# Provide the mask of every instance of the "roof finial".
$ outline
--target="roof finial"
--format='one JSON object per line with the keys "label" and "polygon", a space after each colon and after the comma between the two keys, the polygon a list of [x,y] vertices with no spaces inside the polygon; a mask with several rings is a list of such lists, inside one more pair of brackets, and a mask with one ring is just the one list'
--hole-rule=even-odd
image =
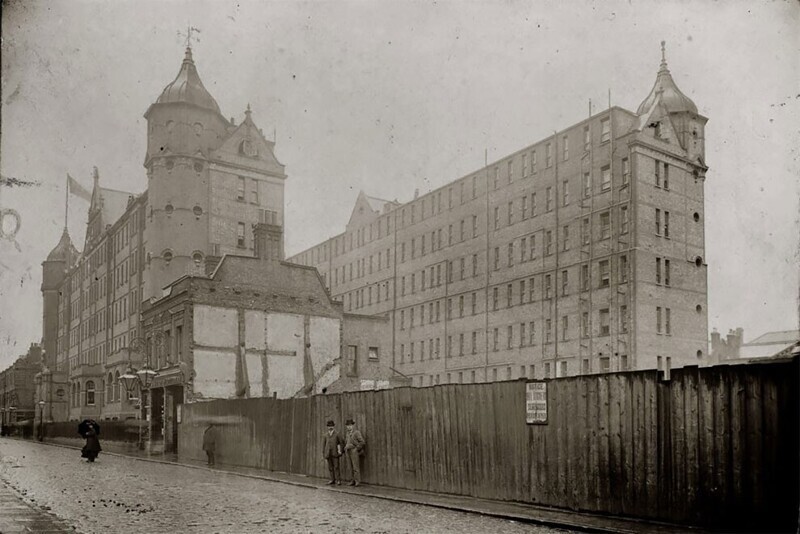
{"label": "roof finial", "polygon": [[251,113],[251,107],[249,102],[247,105],[247,107],[245,113],[246,115],[250,115]]}
{"label": "roof finial", "polygon": [[666,66],[665,50],[665,45],[666,43],[663,39],[661,42],[662,61],[662,65],[665,66]]}
{"label": "roof finial", "polygon": [[179,37],[185,37],[185,43],[186,49],[185,60],[192,60],[192,55],[191,51],[192,45],[192,41],[199,42],[199,38],[192,34],[200,33],[199,29],[190,25],[187,25],[187,29],[185,35],[182,31],[178,30],[177,33]]}

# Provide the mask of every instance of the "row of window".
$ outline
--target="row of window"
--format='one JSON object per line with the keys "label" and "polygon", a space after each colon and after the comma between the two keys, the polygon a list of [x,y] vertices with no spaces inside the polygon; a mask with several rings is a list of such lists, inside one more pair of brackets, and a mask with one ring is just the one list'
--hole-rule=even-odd
{"label": "row of window", "polygon": [[[362,258],[341,267],[333,268],[333,287],[357,279],[390,267],[391,262],[390,249],[386,249],[385,254],[381,251],[366,258]],[[537,255],[536,247],[537,242],[535,233],[519,239],[519,262],[532,261]],[[595,239],[602,240],[611,238],[611,210],[598,213],[599,229]],[[590,217],[584,217],[580,223],[580,245],[589,245],[592,235]],[[619,206],[619,234],[623,235],[629,232],[630,223],[628,205]],[[568,251],[571,246],[571,224],[561,226],[560,239],[561,251]],[[553,230],[544,230],[543,252],[545,256],[552,255],[555,251]],[[431,252],[435,252],[441,241],[441,229],[430,233]],[[507,245],[507,260],[506,264],[509,268],[514,265],[515,241]],[[500,270],[501,247],[494,247],[493,270]],[[417,243],[416,238],[412,238],[410,242],[411,259],[416,259]],[[426,252],[426,233],[420,236],[420,253],[424,256]],[[400,263],[406,261],[406,242],[400,244]],[[477,255],[473,255],[472,277],[478,274]],[[460,280],[465,278],[464,258],[460,258]],[[476,237],[477,218],[473,215],[473,233],[471,237]],[[421,274],[421,288],[425,290],[425,270]],[[461,240],[465,239],[464,230],[464,220],[461,224]],[[402,282],[402,294],[405,294],[405,276]],[[450,261],[449,266],[451,273],[454,262]],[[452,238],[453,224],[448,235]],[[448,245],[452,245],[452,239],[448,239]],[[412,280],[412,294],[414,285]],[[441,285],[438,281],[435,286]]]}
{"label": "row of window", "polygon": [[[127,246],[137,233],[143,231],[144,227],[144,218],[140,209],[136,208],[130,215],[129,219],[123,224],[117,230],[114,234],[110,236],[103,246],[96,247],[92,252],[88,254],[87,258],[79,264],[71,279],[72,284],[72,289],[76,291],[78,281],[87,279],[97,268],[105,263],[107,256],[109,261],[111,261],[112,256],[120,252]],[[99,235],[99,231],[94,233]],[[90,235],[90,238],[95,235]]]}
{"label": "row of window", "polygon": [[[390,300],[390,280],[348,292],[341,296],[348,310],[357,309]],[[442,263],[418,272],[400,277],[400,297],[417,293],[417,279],[420,283],[419,290],[434,289],[442,284]],[[573,267],[560,270],[560,296],[568,296],[571,292],[569,272],[575,269],[579,269],[579,291],[588,291],[591,287],[591,278],[590,265],[586,263]],[[535,276],[515,282],[519,288],[516,294],[519,305],[535,301]],[[611,258],[597,261],[597,288],[608,288],[611,283]],[[455,261],[446,262],[448,283],[466,280],[466,262],[464,257],[457,260],[459,278],[455,279]],[[627,255],[620,255],[617,264],[618,272],[617,283],[627,283],[629,279],[629,265]],[[553,281],[557,273],[543,274],[542,298],[549,299],[555,296]],[[505,287],[506,307],[513,307],[515,300],[514,283],[507,283]],[[502,286],[492,287],[492,310],[499,310],[499,297]],[[478,276],[478,261],[476,253],[472,257],[472,277]],[[669,260],[665,260],[665,285],[670,285]],[[464,317],[464,294],[458,297],[460,317]],[[472,292],[472,314],[476,313],[477,292]],[[661,259],[656,266],[657,280],[660,280],[660,271]],[[452,309],[453,296],[448,300],[448,310]],[[420,309],[420,317],[424,317],[424,309]],[[429,313],[429,322],[434,321]],[[401,319],[404,315],[404,310],[401,310]],[[401,320],[401,330],[405,323]],[[448,312],[448,318],[453,317]]]}
{"label": "row of window", "polygon": [[[493,352],[533,346],[538,343],[536,321],[530,321],[512,325],[507,325],[504,333],[500,327],[496,327],[491,331],[489,341],[489,350]],[[557,336],[559,341],[564,342],[579,338],[584,339],[592,337],[592,321],[590,312],[584,312],[579,315],[578,332],[571,332],[570,315],[565,315],[560,318],[558,332],[554,332],[552,319],[545,319],[540,322],[541,328],[542,344],[552,344]],[[470,332],[448,335],[445,347],[446,357],[462,356],[481,352],[481,341],[482,330],[475,330]],[[426,339],[409,342],[407,354],[405,342],[400,345],[400,363],[414,362],[416,357],[420,362],[426,360]],[[610,308],[603,308],[597,311],[597,336],[611,336],[611,322]],[[617,319],[618,323],[617,334],[628,334],[630,319],[627,304],[618,307]],[[439,338],[430,338],[427,344],[427,360],[439,359]],[[577,327],[573,325],[573,330]]]}
{"label": "row of window", "polygon": [[[83,391],[81,391],[81,384],[77,381],[72,383],[71,388],[71,407],[78,407],[82,405],[89,406],[95,406],[97,389],[94,380],[88,380],[85,385]],[[101,383],[99,392],[101,392],[105,389],[104,405],[119,402],[124,392],[119,380],[121,374],[117,370],[113,375],[109,373],[105,384]],[[128,401],[133,399],[137,392],[133,391],[127,394]]]}
{"label": "row of window", "polygon": [[[72,317],[76,317],[91,304],[106,296],[108,289],[108,279],[101,273],[95,273],[93,279],[90,283],[87,291],[81,291],[77,299],[70,302]],[[142,249],[136,248],[131,254],[112,271],[112,282],[115,288],[122,287],[128,280],[136,275],[142,267],[143,256]],[[61,311],[60,316],[62,323],[66,320],[63,314],[64,310],[63,301],[69,294],[61,293],[59,307]],[[77,293],[78,289],[76,286],[75,290]]]}
{"label": "row of window", "polygon": [[[426,195],[406,206],[382,217],[377,221],[347,234],[335,238],[303,254],[300,261],[306,264],[317,264],[328,259],[329,251],[335,257],[348,251],[363,246],[374,239],[380,239],[391,232],[390,221],[393,215],[399,228],[405,228],[408,222],[412,225],[427,218],[443,212],[442,189]],[[475,175],[447,187],[447,209],[453,209],[455,199],[454,188],[459,187],[459,200],[462,205],[469,199],[476,199],[478,195],[478,185],[480,170]],[[521,175],[524,179],[537,173],[537,148],[521,154]],[[513,157],[504,163],[507,183],[514,183],[515,158]],[[601,119],[601,143],[608,141],[611,135],[609,118]],[[602,180],[601,191],[609,190],[611,186],[610,166],[602,169]],[[552,143],[547,142],[544,148],[546,169],[553,165],[553,154]],[[565,134],[561,140],[562,161],[569,160],[569,136]],[[493,189],[500,189],[501,163],[493,168]],[[584,148],[587,152],[591,145],[591,134],[589,124],[584,129]],[[623,182],[627,183],[630,173],[628,159],[623,158]],[[568,192],[565,187],[564,200],[568,204]],[[583,191],[587,190],[586,183]],[[552,191],[548,194],[552,197]]]}

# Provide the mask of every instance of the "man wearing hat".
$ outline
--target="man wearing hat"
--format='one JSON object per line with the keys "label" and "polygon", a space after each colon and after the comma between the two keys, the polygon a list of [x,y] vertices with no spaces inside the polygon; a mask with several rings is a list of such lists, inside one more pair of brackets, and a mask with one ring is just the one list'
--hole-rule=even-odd
{"label": "man wearing hat", "polygon": [[341,485],[339,459],[341,455],[344,442],[336,430],[334,421],[328,420],[326,424],[327,430],[323,438],[323,456],[327,463],[331,478],[328,484],[332,485],[334,484]]}
{"label": "man wearing hat", "polygon": [[350,417],[345,423],[347,429],[345,441],[345,453],[350,462],[353,478],[349,485],[360,486],[360,458],[365,446],[365,441],[359,430],[355,428],[355,421]]}

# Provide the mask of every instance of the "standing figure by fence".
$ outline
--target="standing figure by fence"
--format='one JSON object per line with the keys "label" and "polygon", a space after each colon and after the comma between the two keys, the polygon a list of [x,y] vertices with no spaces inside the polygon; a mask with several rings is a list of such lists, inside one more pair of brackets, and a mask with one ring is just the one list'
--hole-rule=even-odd
{"label": "standing figure by fence", "polygon": [[86,439],[86,443],[82,449],[82,457],[87,459],[88,462],[94,462],[102,449],[98,438],[100,431],[99,423],[91,419],[86,419],[79,424],[78,431],[79,434]]}
{"label": "standing figure by fence", "polygon": [[342,454],[343,448],[345,444],[335,427],[334,421],[328,420],[326,424],[327,431],[323,438],[323,457],[327,463],[331,478],[328,484],[334,484],[341,485],[340,468],[340,464],[339,459]]}
{"label": "standing figure by fence", "polygon": [[215,458],[217,435],[217,431],[213,424],[210,424],[205,431],[203,436],[202,449],[206,452],[208,465],[211,466],[215,465]]}
{"label": "standing figure by fence", "polygon": [[361,481],[360,470],[360,456],[365,452],[365,441],[360,431],[355,426],[355,421],[351,418],[346,420],[346,426],[347,430],[345,442],[345,453],[349,461],[352,473],[352,479],[349,485],[359,486]]}

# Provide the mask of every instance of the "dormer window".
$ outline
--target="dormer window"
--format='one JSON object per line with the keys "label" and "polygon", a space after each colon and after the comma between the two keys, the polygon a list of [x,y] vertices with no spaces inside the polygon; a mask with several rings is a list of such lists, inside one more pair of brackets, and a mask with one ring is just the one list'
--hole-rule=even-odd
{"label": "dormer window", "polygon": [[241,141],[240,147],[240,153],[246,156],[251,157],[257,157],[258,153],[257,149],[251,139],[246,138]]}

